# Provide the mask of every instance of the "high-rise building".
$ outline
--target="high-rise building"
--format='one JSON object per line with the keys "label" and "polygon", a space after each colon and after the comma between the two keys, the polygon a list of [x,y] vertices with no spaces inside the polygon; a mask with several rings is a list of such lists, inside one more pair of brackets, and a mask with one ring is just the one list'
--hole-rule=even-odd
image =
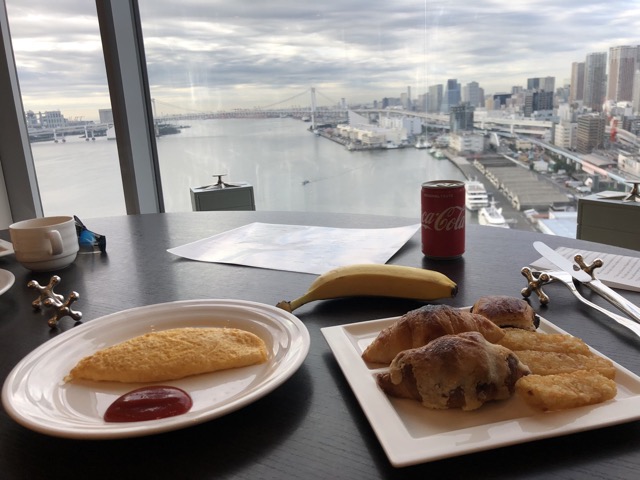
{"label": "high-rise building", "polygon": [[637,114],[640,113],[640,68],[638,68],[634,75],[633,93],[632,104],[633,112]]}
{"label": "high-rise building", "polygon": [[541,90],[533,93],[533,110],[536,111],[549,110],[553,110],[553,104],[554,92],[552,91]]}
{"label": "high-rise building", "polygon": [[572,149],[576,147],[577,124],[566,120],[562,120],[554,126],[554,145],[566,149]]}
{"label": "high-rise building", "polygon": [[495,93],[493,94],[494,108],[496,110],[500,110],[502,106],[506,106],[508,100],[512,97],[512,93]]}
{"label": "high-rise building", "polygon": [[589,114],[578,117],[576,136],[576,148],[578,153],[587,154],[592,152],[596,148],[602,148],[604,144],[605,130],[606,120],[601,114]]}
{"label": "high-rise building", "polygon": [[549,77],[543,77],[529,78],[527,81],[527,90],[537,91],[543,90],[547,92],[554,92],[555,88],[555,77],[547,76]]}
{"label": "high-rise building", "polygon": [[607,100],[611,100],[615,102],[624,101],[632,101],[633,87],[633,79],[639,59],[638,57],[640,50],[640,46],[616,46],[609,49],[609,68],[607,94]]}
{"label": "high-rise building", "polygon": [[447,82],[446,89],[444,93],[443,103],[442,107],[443,113],[449,113],[451,107],[459,104],[461,100],[461,92],[460,83],[458,83],[456,79],[448,79]]}
{"label": "high-rise building", "polygon": [[428,87],[429,99],[429,107],[428,111],[431,113],[438,113],[441,111],[443,98],[443,84],[433,85]]}
{"label": "high-rise building", "polygon": [[484,90],[480,87],[478,82],[472,81],[462,87],[461,102],[468,102],[471,106],[478,107],[482,107],[484,103]]}
{"label": "high-rise building", "polygon": [[402,106],[403,109],[407,110],[411,110],[411,103],[409,98],[408,93],[401,93],[400,98],[400,102]]}
{"label": "high-rise building", "polygon": [[429,97],[428,93],[418,95],[417,102],[414,102],[414,106],[417,111],[422,112],[426,112],[428,111],[428,107]]}
{"label": "high-rise building", "polygon": [[453,134],[465,131],[472,131],[474,127],[474,113],[475,107],[466,102],[457,105],[451,106],[449,116],[450,114],[450,132]]}
{"label": "high-rise building", "polygon": [[585,65],[585,62],[572,62],[570,90],[569,102],[572,103],[583,100],[584,96]]}
{"label": "high-rise building", "polygon": [[607,52],[596,52],[587,54],[585,61],[584,102],[584,106],[598,112],[602,111],[602,107],[605,100],[606,90],[606,70]]}

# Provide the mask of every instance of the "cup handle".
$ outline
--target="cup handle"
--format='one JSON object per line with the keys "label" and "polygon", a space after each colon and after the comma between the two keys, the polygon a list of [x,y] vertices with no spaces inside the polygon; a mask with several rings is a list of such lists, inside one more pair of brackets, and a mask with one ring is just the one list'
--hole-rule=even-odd
{"label": "cup handle", "polygon": [[58,230],[49,230],[48,233],[48,237],[51,244],[52,251],[51,255],[60,255],[63,251],[63,245],[61,236]]}

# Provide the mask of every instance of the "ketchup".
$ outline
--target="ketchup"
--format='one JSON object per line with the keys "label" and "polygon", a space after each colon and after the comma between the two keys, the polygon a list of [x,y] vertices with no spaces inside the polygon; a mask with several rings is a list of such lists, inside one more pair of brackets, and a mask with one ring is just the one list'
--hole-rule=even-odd
{"label": "ketchup", "polygon": [[133,422],[159,419],[183,414],[190,410],[193,404],[191,397],[184,391],[176,387],[164,386],[151,386],[137,389],[122,395],[109,406],[104,415],[104,421],[109,422]]}

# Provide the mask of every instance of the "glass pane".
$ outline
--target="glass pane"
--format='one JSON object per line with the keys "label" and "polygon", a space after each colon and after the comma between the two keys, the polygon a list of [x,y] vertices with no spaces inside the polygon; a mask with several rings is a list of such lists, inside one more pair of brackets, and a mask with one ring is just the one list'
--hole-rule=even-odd
{"label": "glass pane", "polygon": [[112,125],[111,108],[95,6],[93,2],[51,2],[44,0],[6,0],[7,9],[24,110],[26,114],[32,151],[45,215],[74,214],[82,218],[126,214],[116,143],[108,139],[107,130]]}
{"label": "glass pane", "polygon": [[[450,161],[434,161],[426,148],[414,148],[414,143],[423,136],[420,121],[394,128],[375,148],[367,149],[364,141],[354,140],[350,150],[345,139],[337,136],[337,123],[347,121],[347,109],[360,111],[388,103],[398,106],[412,96],[411,104],[418,107],[420,93],[426,92],[427,80],[424,62],[424,2],[409,2],[399,8],[393,1],[371,16],[360,20],[333,7],[294,2],[275,2],[258,9],[256,2],[177,2],[141,0],[140,6],[150,86],[156,121],[177,129],[157,139],[166,211],[184,211],[193,209],[192,189],[217,183],[215,174],[225,174],[222,180],[231,184],[251,184],[257,210],[290,210],[348,212],[399,215],[416,218],[420,215],[420,186],[423,181],[435,179],[465,179],[461,171]],[[398,23],[390,30],[385,30],[389,15]],[[396,72],[398,64],[411,71]],[[407,30],[397,31],[404,22]],[[314,135],[313,126],[321,128]]]}
{"label": "glass pane", "polygon": [[[491,197],[509,227],[575,236],[577,199],[599,190],[625,189],[624,181],[633,176],[615,167],[619,145],[604,127],[615,117],[623,124],[622,116],[639,109],[622,103],[640,99],[640,92],[632,93],[633,73],[640,64],[640,48],[618,49],[610,27],[630,13],[593,1],[582,2],[579,15],[532,3],[404,1],[369,4],[348,0],[334,3],[234,1],[186,2],[139,0],[151,91],[156,122],[176,128],[157,139],[166,210],[192,210],[193,188],[215,184],[215,174],[225,174],[227,183],[247,182],[255,189],[255,207],[260,210],[298,210],[372,213],[418,217],[420,183],[437,179],[480,180],[489,196],[482,203],[490,206]],[[605,66],[624,75],[608,91],[618,92],[603,105],[606,92]],[[577,120],[587,114],[598,116],[599,142]],[[468,222],[488,224],[487,211],[477,206],[467,212]],[[578,154],[601,155],[615,165],[592,169],[588,158]],[[603,59],[615,51],[619,61],[608,63]],[[517,180],[500,178],[508,170]]]}

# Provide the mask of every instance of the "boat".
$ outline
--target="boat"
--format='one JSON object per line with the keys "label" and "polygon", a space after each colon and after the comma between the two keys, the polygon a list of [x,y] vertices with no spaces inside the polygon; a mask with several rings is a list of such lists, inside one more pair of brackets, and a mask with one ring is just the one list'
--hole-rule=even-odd
{"label": "boat", "polygon": [[418,149],[426,149],[428,146],[428,144],[424,138],[419,138],[414,145],[415,148]]}
{"label": "boat", "polygon": [[465,182],[465,205],[468,210],[476,211],[484,207],[489,207],[489,198],[487,192],[483,183],[476,180]]}
{"label": "boat", "polygon": [[503,228],[510,228],[506,221],[502,214],[502,209],[496,207],[495,200],[491,200],[489,206],[481,208],[478,213],[478,221],[480,225]]}

